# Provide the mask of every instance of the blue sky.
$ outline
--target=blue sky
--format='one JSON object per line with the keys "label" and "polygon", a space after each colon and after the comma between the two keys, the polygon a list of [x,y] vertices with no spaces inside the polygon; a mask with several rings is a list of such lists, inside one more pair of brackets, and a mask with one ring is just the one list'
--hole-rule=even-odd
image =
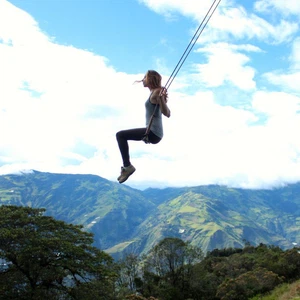
{"label": "blue sky", "polygon": [[[144,126],[144,104],[150,91],[133,82],[140,79],[148,69],[154,69],[161,73],[165,83],[213,1],[209,0],[196,1],[156,0],[0,0],[0,126],[5,129],[0,132],[0,175],[33,169],[47,172],[93,174],[115,181],[120,172],[121,158],[114,135],[118,130]],[[218,8],[169,89],[170,119],[164,118],[165,137],[158,145],[147,145],[137,142],[130,142],[131,161],[138,171],[125,183],[136,188],[217,184],[248,188],[269,188],[300,181],[300,142],[299,138],[300,114],[300,2],[296,0],[267,0],[245,1],[222,0]]]}
{"label": "blue sky", "polygon": [[[30,1],[18,0],[11,3],[31,14],[38,23],[41,30],[54,39],[56,43],[73,46],[82,49],[86,49],[107,58],[109,62],[117,71],[133,72],[143,72],[149,68],[149,59],[151,64],[159,57],[164,58],[171,67],[176,63],[189,41],[191,28],[197,24],[185,19],[175,12],[171,19],[165,18],[149,9],[146,5],[135,0],[90,0],[86,1],[80,0],[66,0],[60,1],[56,0]],[[177,21],[172,21],[173,17]]]}

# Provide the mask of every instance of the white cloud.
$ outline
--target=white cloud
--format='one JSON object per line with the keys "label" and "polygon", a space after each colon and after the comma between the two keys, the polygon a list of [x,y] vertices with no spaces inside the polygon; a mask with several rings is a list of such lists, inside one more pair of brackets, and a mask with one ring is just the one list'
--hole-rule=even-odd
{"label": "white cloud", "polygon": [[272,72],[267,72],[262,76],[265,78],[272,84],[277,87],[279,87],[284,90],[299,94],[300,92],[300,88],[299,84],[300,78],[300,57],[299,53],[300,49],[300,39],[296,37],[291,45],[291,52],[289,56],[289,61],[290,65],[287,65],[286,69],[273,70]]}
{"label": "white cloud", "polygon": [[286,118],[290,122],[292,117],[299,117],[296,112],[300,112],[300,98],[296,96],[282,92],[264,92],[260,91],[260,92],[255,93],[253,100],[252,105],[254,109],[260,112],[266,113],[268,115],[272,117],[282,118]]}
{"label": "white cloud", "polygon": [[[5,0],[1,0],[0,5],[1,8],[0,13],[0,24],[1,32],[0,41],[2,40],[5,44],[21,46],[27,44],[34,44],[38,39],[39,45],[49,42],[50,37],[41,32],[36,21],[29,15],[25,12],[9,3],[9,2]],[[16,18],[10,18],[13,14]]]}
{"label": "white cloud", "polygon": [[[300,163],[300,144],[297,138],[297,129],[300,125],[299,117],[294,111],[296,99],[291,99],[289,109],[284,106],[287,95],[279,95],[277,109],[271,110],[267,109],[274,103],[264,102],[265,98],[271,102],[273,95],[266,93],[255,94],[253,105],[254,112],[267,113],[272,116],[266,124],[250,125],[258,120],[255,114],[230,107],[219,106],[213,100],[212,94],[198,94],[193,97],[181,98],[174,108],[178,115],[166,126],[168,133],[165,139],[158,147],[152,148],[152,154],[137,160],[137,166],[141,169],[135,180],[140,180],[139,176],[147,178],[150,182],[154,177],[157,184],[162,183],[168,186],[208,184],[215,183],[248,188],[269,187],[288,182],[294,182],[299,180],[300,173],[299,169]],[[168,159],[163,159],[158,163],[153,164],[153,158],[160,153],[168,153]],[[183,115],[188,115],[188,119],[182,119]],[[280,114],[285,108],[286,114]],[[169,170],[166,175],[165,169]]]}
{"label": "white cloud", "polygon": [[290,58],[291,64],[291,68],[294,69],[299,70],[300,68],[300,36],[293,41],[292,48],[292,52]]}
{"label": "white cloud", "polygon": [[[1,2],[0,17],[3,26],[0,26],[0,80],[1,84],[0,95],[0,127],[7,129],[1,131],[1,152],[5,154],[3,159],[7,161],[7,156],[13,157],[12,162],[23,168],[29,167],[46,170],[55,170],[67,159],[74,159],[73,149],[79,141],[93,147],[98,147],[108,146],[107,137],[114,136],[124,120],[129,118],[128,126],[135,126],[142,118],[135,115],[124,99],[124,94],[132,95],[130,101],[133,106],[139,104],[139,96],[147,97],[141,89],[133,84],[134,80],[140,78],[141,74],[134,76],[116,72],[113,68],[109,67],[107,59],[89,52],[69,46],[59,45],[40,31],[32,17],[5,1]],[[97,108],[98,119],[86,117],[93,114]],[[107,121],[107,111],[113,112]],[[78,160],[84,161],[83,157]]]}
{"label": "white cloud", "polygon": [[298,93],[300,92],[299,79],[300,81],[300,72],[295,72],[283,73],[282,71],[278,72],[269,72],[265,74],[264,75],[265,78],[271,83],[275,86],[282,88],[286,90]]}
{"label": "white cloud", "polygon": [[275,176],[279,179],[291,180],[292,177],[295,182],[299,178],[300,154],[300,143],[298,137],[298,129],[300,125],[300,98],[292,95],[281,92],[257,92],[253,98],[253,108],[258,111],[263,113],[268,116],[265,126],[261,130],[259,134],[264,136],[265,140],[262,140],[262,144],[268,152],[265,159],[270,162],[270,168],[273,172],[273,176]]}
{"label": "white cloud", "polygon": [[259,49],[250,45],[243,45],[239,46],[222,43],[216,43],[197,50],[203,53],[209,58],[207,64],[198,65],[201,80],[205,82],[209,87],[220,86],[227,82],[243,90],[250,90],[255,88],[255,82],[254,80],[255,70],[247,64],[251,59],[237,50],[242,50],[259,51]]}
{"label": "white cloud", "polygon": [[[248,13],[241,7],[225,6],[210,25],[218,30],[207,33],[227,37],[227,41],[208,45],[196,50],[208,58],[206,63],[194,63],[199,68],[191,75],[181,73],[173,83],[170,97],[171,119],[164,119],[165,129],[165,138],[158,145],[146,145],[141,142],[130,142],[131,158],[137,170],[128,183],[133,186],[143,186],[147,182],[154,186],[176,186],[218,183],[246,187],[267,187],[281,183],[300,180],[300,146],[297,131],[299,127],[299,98],[290,94],[259,91],[255,79],[255,69],[251,64],[251,54],[261,52],[263,48],[247,41],[239,43],[230,39],[255,38],[268,39],[279,31],[283,31],[277,41],[290,36],[296,28],[287,24],[288,30],[273,26],[266,21]],[[111,180],[115,180],[120,170],[121,158],[114,134],[119,130],[144,126],[144,103],[149,92],[133,81],[141,78],[143,74],[128,74],[118,72],[110,66],[108,59],[88,51],[56,43],[54,39],[41,32],[35,20],[29,15],[3,0],[0,4],[0,126],[5,129],[0,131],[0,174],[27,169],[52,172],[97,174]],[[296,38],[290,58],[295,72],[268,72],[265,76],[273,83],[299,91],[298,84],[300,78],[295,69],[299,62],[298,52],[299,42]],[[190,16],[199,16],[210,1],[205,2],[203,6],[191,1],[152,1],[147,1],[158,13],[164,9],[171,12],[174,8]],[[221,104],[212,87],[225,88],[238,99],[240,90],[249,96],[248,110],[233,107],[231,103]],[[185,92],[187,87],[196,81],[201,82],[189,94]],[[206,84],[211,90],[203,89]],[[163,61],[156,62],[163,67]]]}
{"label": "white cloud", "polygon": [[300,2],[297,0],[288,0],[290,1],[282,0],[259,0],[255,2],[255,8],[260,12],[269,13],[273,11],[274,8],[278,13],[286,15],[299,15],[300,11]]}
{"label": "white cloud", "polygon": [[[200,43],[223,41],[227,41],[231,39],[251,39],[255,38],[259,40],[273,44],[283,43],[292,38],[296,33],[299,28],[298,24],[292,21],[283,19],[273,24],[259,16],[248,12],[244,7],[240,5],[240,2],[227,0],[229,1],[221,1],[219,5],[201,36]],[[201,23],[213,2],[209,0],[201,1],[201,5],[193,0],[182,1],[166,0],[139,0],[143,3],[156,12],[170,18],[175,12],[187,17],[192,17],[198,26]],[[266,12],[261,8],[270,6],[270,0],[255,6],[261,11]],[[278,1],[276,8],[287,7],[289,2]],[[299,4],[295,4],[297,0],[290,0],[297,11]]]}
{"label": "white cloud", "polygon": [[[165,16],[170,19],[174,19],[174,14],[178,12],[186,16],[199,17],[203,18],[209,9],[212,3],[210,0],[202,0],[201,5],[199,5],[192,0],[185,0],[184,2],[180,0],[139,0],[139,2],[144,4],[154,11]],[[226,0],[223,2],[227,2]]]}

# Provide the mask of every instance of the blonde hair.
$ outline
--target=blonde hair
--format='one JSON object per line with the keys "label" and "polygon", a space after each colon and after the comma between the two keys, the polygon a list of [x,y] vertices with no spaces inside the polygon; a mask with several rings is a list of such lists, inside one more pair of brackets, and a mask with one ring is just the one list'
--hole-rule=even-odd
{"label": "blonde hair", "polygon": [[151,89],[159,88],[161,87],[161,83],[162,77],[157,71],[153,70],[148,70],[148,72],[146,74],[148,81],[149,84]]}
{"label": "blonde hair", "polygon": [[[162,77],[157,71],[153,70],[148,70],[145,76],[146,77],[149,84],[149,87],[152,89],[161,88],[161,85]],[[138,82],[142,82],[143,80],[144,79],[135,81],[135,83]]]}

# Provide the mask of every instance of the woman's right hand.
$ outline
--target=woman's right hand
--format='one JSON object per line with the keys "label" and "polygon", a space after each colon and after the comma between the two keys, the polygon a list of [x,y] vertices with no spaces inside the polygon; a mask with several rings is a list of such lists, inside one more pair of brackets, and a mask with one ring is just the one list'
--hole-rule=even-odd
{"label": "woman's right hand", "polygon": [[160,96],[162,97],[165,102],[166,104],[168,100],[168,92],[166,88],[162,87],[160,92]]}

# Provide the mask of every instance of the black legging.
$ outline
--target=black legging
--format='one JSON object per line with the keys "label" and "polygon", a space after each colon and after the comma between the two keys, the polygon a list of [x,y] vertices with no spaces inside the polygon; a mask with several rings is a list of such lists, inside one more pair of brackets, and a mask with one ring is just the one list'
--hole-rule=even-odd
{"label": "black legging", "polygon": [[[140,141],[144,138],[146,130],[146,128],[138,128],[134,129],[124,130],[117,132],[116,136],[120,151],[122,156],[123,164],[124,167],[127,167],[131,165],[130,160],[129,151],[128,140]],[[150,131],[148,136],[151,144],[155,144],[159,143],[161,139],[157,136],[151,131]]]}

